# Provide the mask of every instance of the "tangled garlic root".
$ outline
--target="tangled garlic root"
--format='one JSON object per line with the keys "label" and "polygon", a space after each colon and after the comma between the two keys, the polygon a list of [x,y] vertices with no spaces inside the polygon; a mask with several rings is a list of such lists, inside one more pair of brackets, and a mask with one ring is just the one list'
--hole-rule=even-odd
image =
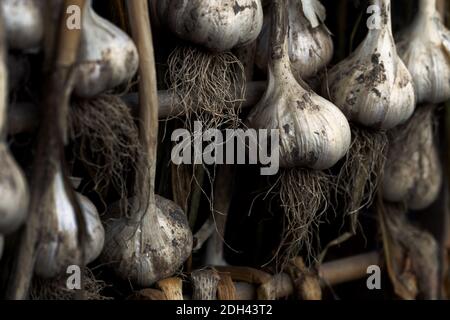
{"label": "tangled garlic root", "polygon": [[285,215],[285,222],[282,241],[277,254],[282,250],[281,255],[277,259],[277,264],[281,264],[282,270],[286,266],[293,257],[297,256],[300,249],[305,249],[307,253],[308,259],[314,259],[315,255],[312,244],[314,232],[317,229],[323,215],[329,206],[329,200],[334,181],[332,177],[323,171],[298,168],[284,169],[281,171],[280,188],[280,195],[281,205],[284,209]]}
{"label": "tangled garlic root", "polygon": [[123,200],[130,196],[127,185],[128,177],[138,170],[141,156],[138,128],[134,121],[129,109],[119,96],[111,95],[101,95],[95,98],[87,100],[80,100],[73,104],[70,113],[70,131],[71,137],[74,142],[75,157],[81,161],[91,175],[94,184],[93,189],[101,195],[105,195],[111,185]]}
{"label": "tangled garlic root", "polygon": [[[80,298],[76,296],[80,291],[67,288],[67,275],[63,275],[54,279],[46,279],[38,277],[34,278],[30,288],[30,296],[31,300],[75,300]],[[83,299],[88,300],[109,300],[110,298],[102,295],[102,291],[108,286],[104,281],[96,279],[94,274],[88,267],[83,268],[81,277],[83,284]]]}
{"label": "tangled garlic root", "polygon": [[171,90],[181,103],[186,117],[186,124],[189,128],[192,124],[190,120],[201,121],[204,128],[217,128],[222,126],[233,127],[239,126],[241,122],[238,115],[240,107],[244,99],[245,91],[245,75],[244,68],[238,58],[229,52],[221,53],[210,53],[191,46],[177,47],[169,56],[167,81]]}
{"label": "tangled garlic root", "polygon": [[352,142],[345,161],[337,178],[338,193],[342,195],[344,200],[344,217],[351,217],[351,229],[352,233],[356,232],[357,219],[359,211],[363,208],[371,205],[383,175],[384,165],[386,161],[386,155],[388,143],[388,138],[385,131],[372,130],[359,127],[352,125]]}

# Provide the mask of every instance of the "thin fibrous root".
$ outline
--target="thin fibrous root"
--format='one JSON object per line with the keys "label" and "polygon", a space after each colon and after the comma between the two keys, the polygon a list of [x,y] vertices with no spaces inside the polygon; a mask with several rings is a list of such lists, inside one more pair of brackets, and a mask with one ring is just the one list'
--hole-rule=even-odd
{"label": "thin fibrous root", "polygon": [[[33,300],[76,300],[80,299],[80,290],[68,286],[68,280],[69,274],[53,279],[46,279],[35,277],[30,290],[30,298]],[[97,279],[89,268],[83,268],[82,271],[81,281],[83,281],[82,299],[87,300],[107,300],[112,299],[101,294],[102,292],[107,286],[105,282]]]}
{"label": "thin fibrous root", "polygon": [[245,72],[241,62],[231,52],[217,53],[212,53],[190,46],[182,46],[175,49],[168,58],[168,66],[167,81],[171,91],[175,97],[174,101],[180,101],[183,112],[186,116],[185,125],[192,130],[192,121],[201,121],[204,128],[237,127],[242,124],[239,118],[239,111],[245,96]]}
{"label": "thin fibrous root", "polygon": [[129,178],[140,167],[142,154],[138,134],[138,130],[129,109],[119,97],[114,95],[102,95],[95,99],[75,101],[70,111],[70,132],[71,138],[74,142],[75,158],[81,161],[86,168],[94,183],[93,190],[104,196],[111,187],[115,189],[121,199],[129,198],[128,183]]}
{"label": "thin fibrous root", "polygon": [[358,214],[362,208],[368,207],[372,204],[383,175],[384,167],[386,161],[388,142],[388,138],[385,131],[375,131],[364,128],[352,126],[352,134],[353,140],[345,161],[337,178],[338,192],[342,197],[344,203],[343,207],[344,217],[350,217],[351,225],[351,233],[355,235],[358,222]]}
{"label": "thin fibrous root", "polygon": [[294,257],[298,255],[300,249],[306,250],[308,263],[315,260],[316,250],[313,249],[313,243],[314,237],[317,233],[318,227],[330,205],[329,199],[334,183],[333,177],[322,171],[298,168],[291,169],[282,169],[281,174],[280,185],[281,189],[280,192],[281,204],[284,209],[285,215],[285,222],[282,242],[277,254],[281,252],[281,255],[277,259],[283,269],[287,266],[290,260]]}

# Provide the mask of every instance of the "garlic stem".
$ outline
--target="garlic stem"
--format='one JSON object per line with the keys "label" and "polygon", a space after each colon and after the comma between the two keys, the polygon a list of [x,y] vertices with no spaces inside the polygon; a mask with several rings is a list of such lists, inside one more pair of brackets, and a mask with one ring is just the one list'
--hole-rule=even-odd
{"label": "garlic stem", "polygon": [[432,16],[436,14],[436,0],[420,0],[419,3],[419,12],[426,16]]}
{"label": "garlic stem", "polygon": [[379,13],[381,17],[380,24],[381,22],[381,24],[380,28],[371,28],[369,29],[369,33],[375,33],[379,32],[385,29],[382,27],[386,27],[390,34],[392,35],[392,30],[391,9],[391,0],[371,0],[371,4],[379,7],[380,8],[380,12]]}

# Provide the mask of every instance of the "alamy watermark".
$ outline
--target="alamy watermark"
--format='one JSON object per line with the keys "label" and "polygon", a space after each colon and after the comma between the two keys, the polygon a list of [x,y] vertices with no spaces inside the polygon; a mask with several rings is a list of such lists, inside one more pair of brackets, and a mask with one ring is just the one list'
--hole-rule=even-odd
{"label": "alamy watermark", "polygon": [[216,129],[208,129],[203,132],[203,127],[201,122],[195,120],[193,133],[186,129],[178,129],[173,132],[171,136],[171,140],[176,143],[171,153],[171,159],[173,163],[177,165],[184,164],[203,164],[207,165],[220,164],[259,164],[262,166],[260,170],[261,175],[274,175],[278,173],[279,167],[279,153],[280,139],[279,130],[273,129],[261,129],[257,130],[253,129],[227,129],[223,131]]}

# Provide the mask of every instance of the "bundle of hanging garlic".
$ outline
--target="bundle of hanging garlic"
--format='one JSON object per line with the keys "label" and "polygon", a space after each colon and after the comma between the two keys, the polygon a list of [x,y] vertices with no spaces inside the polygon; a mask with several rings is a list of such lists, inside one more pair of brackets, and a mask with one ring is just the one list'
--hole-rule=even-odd
{"label": "bundle of hanging garlic", "polygon": [[436,0],[419,0],[419,11],[413,23],[398,35],[397,43],[398,51],[413,77],[418,103],[426,102],[431,103],[440,103],[450,99],[450,31],[444,26],[441,15],[438,12],[436,6]]}
{"label": "bundle of hanging garlic", "polygon": [[291,70],[288,52],[288,28],[287,19],[286,0],[275,0],[272,7],[271,43],[270,47],[268,71],[268,85],[266,91],[261,100],[250,113],[248,121],[250,127],[258,129],[275,129],[279,131],[280,138],[279,145],[280,166],[283,168],[281,182],[281,199],[285,208],[287,223],[286,241],[290,241],[295,251],[309,238],[312,226],[318,222],[320,212],[326,207],[330,185],[329,179],[322,170],[330,168],[347,153],[350,143],[350,128],[347,120],[340,110],[330,102],[316,94],[301,81],[297,82]]}
{"label": "bundle of hanging garlic", "polygon": [[141,286],[149,286],[158,281],[174,274],[191,253],[192,245],[192,236],[186,217],[182,211],[175,203],[154,194],[158,124],[158,105],[154,56],[147,0],[133,0],[128,6],[133,36],[139,48],[140,61],[140,131],[142,144],[145,151],[145,156],[143,162],[144,172],[137,172],[138,196],[132,200],[131,214],[107,223],[105,247],[102,256],[104,261],[111,264],[119,276]]}
{"label": "bundle of hanging garlic", "polygon": [[181,104],[181,108],[188,119],[201,120],[204,128],[216,128],[221,125],[236,126],[240,123],[238,115],[238,110],[244,98],[245,90],[245,76],[242,63],[229,51],[234,48],[241,47],[254,41],[258,36],[262,27],[263,17],[262,6],[260,0],[218,0],[214,1],[204,0],[187,1],[169,0],[152,0],[152,6],[153,16],[157,16],[161,24],[187,43],[175,48],[168,59],[168,84],[173,93]]}
{"label": "bundle of hanging garlic", "polygon": [[[81,265],[90,263],[99,256],[103,248],[105,233],[97,209],[89,199],[72,191],[76,196],[81,207],[77,208],[74,201],[70,198],[68,188],[72,187],[65,182],[60,167],[55,174],[52,181],[48,198],[42,209],[44,214],[41,223],[40,239],[37,251],[35,270],[36,274],[45,278],[52,278],[65,273],[68,266],[73,265]],[[80,210],[85,220],[86,241],[81,249],[78,236],[80,227],[78,223],[76,210]]]}
{"label": "bundle of hanging garlic", "polygon": [[[306,79],[316,74],[326,66],[330,61],[333,55],[333,44],[330,33],[325,24],[326,12],[325,7],[317,0],[287,0],[289,25],[288,36],[289,55],[292,69],[294,76],[298,79]],[[270,14],[265,17],[264,25],[258,41],[258,48],[255,61],[259,68],[265,70],[267,66],[270,38]]]}
{"label": "bundle of hanging garlic", "polygon": [[7,114],[8,74],[6,64],[6,41],[3,24],[3,18],[4,13],[0,6],[0,235],[9,233],[14,231],[24,222],[27,213],[29,197],[27,183],[24,175],[11,154],[8,148],[6,139],[7,131],[6,126]]}
{"label": "bundle of hanging garlic", "polygon": [[1,0],[0,6],[3,11],[3,16],[7,39],[10,49],[25,50],[35,49],[40,46],[43,36],[44,22],[41,13],[41,0]]}
{"label": "bundle of hanging garlic", "polygon": [[352,232],[355,232],[357,212],[364,206],[371,202],[383,171],[387,141],[385,130],[390,129],[406,121],[413,113],[415,106],[415,98],[412,78],[404,64],[397,54],[392,32],[391,19],[391,5],[390,0],[371,0],[371,4],[379,7],[379,25],[370,26],[367,36],[355,51],[347,58],[331,69],[326,80],[323,84],[323,94],[329,97],[342,111],[352,123],[353,142],[340,176],[345,202],[344,214],[352,216]]}
{"label": "bundle of hanging garlic", "polygon": [[438,198],[442,182],[442,172],[438,152],[433,140],[434,133],[433,126],[433,115],[434,107],[430,105],[418,107],[411,119],[406,123],[393,130],[391,134],[388,159],[387,160],[383,182],[383,195],[385,200],[392,202],[400,202],[405,204],[409,208],[415,210],[425,209]]}
{"label": "bundle of hanging garlic", "polygon": [[87,98],[95,96],[103,92],[111,89],[130,80],[137,71],[138,63],[138,56],[136,46],[127,34],[113,24],[96,14],[92,7],[92,0],[89,0],[84,8],[82,24],[82,31],[83,29],[79,58],[80,64],[75,89],[75,94],[81,97]]}

